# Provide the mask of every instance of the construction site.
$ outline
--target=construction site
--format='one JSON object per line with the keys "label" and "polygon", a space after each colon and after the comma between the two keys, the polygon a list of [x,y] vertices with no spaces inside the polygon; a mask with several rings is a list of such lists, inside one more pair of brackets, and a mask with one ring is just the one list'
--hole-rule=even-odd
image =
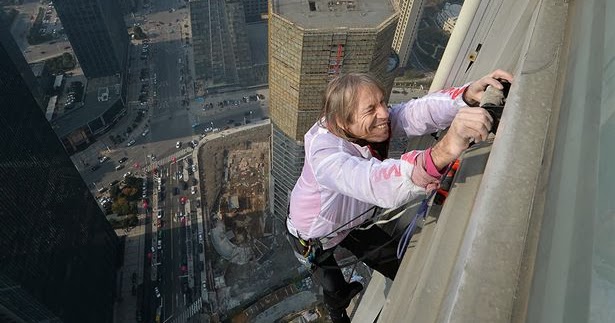
{"label": "construction site", "polygon": [[270,135],[270,124],[261,126],[239,131],[227,132],[201,146],[199,152],[199,170],[204,210],[206,265],[209,300],[213,316],[222,319],[231,319],[237,322],[252,321],[259,315],[263,321],[273,321],[289,313],[286,309],[283,313],[272,312],[269,317],[267,311],[281,303],[290,301],[295,305],[283,306],[288,309],[295,308],[296,311],[315,306],[317,302],[317,293],[305,268],[295,258],[285,237],[285,224],[283,219],[275,219],[269,212]]}

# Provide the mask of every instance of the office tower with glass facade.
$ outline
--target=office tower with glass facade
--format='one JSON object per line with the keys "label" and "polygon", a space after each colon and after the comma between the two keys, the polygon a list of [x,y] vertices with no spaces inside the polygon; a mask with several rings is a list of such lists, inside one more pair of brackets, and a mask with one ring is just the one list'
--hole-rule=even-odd
{"label": "office tower with glass facade", "polygon": [[267,14],[267,10],[268,0],[242,0],[243,5],[245,12],[245,19],[247,23],[262,21],[262,16]]}
{"label": "office tower with glass facade", "polygon": [[87,78],[91,78],[124,74],[128,58],[129,37],[123,17],[122,9],[117,0],[55,0],[54,4],[58,15],[84,73]]}
{"label": "office tower with glass facade", "polygon": [[112,322],[115,293],[118,252],[118,238],[56,136],[30,91],[32,73],[7,28],[0,28],[0,222],[0,322]]}
{"label": "office tower with glass facade", "polygon": [[271,204],[274,215],[286,217],[289,194],[300,174],[304,158],[303,135],[317,120],[321,108],[322,92],[330,80],[339,74],[353,72],[368,72],[380,79],[387,90],[387,98],[391,89],[394,76],[392,70],[397,66],[396,57],[391,46],[397,22],[397,14],[389,0],[332,1],[275,1],[270,3],[269,22],[269,66],[270,112],[272,123],[272,176],[274,196]]}

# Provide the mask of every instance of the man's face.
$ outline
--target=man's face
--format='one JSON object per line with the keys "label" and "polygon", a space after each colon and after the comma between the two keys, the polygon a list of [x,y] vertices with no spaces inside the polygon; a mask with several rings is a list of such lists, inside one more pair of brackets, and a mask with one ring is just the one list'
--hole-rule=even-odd
{"label": "man's face", "polygon": [[387,140],[389,136],[389,114],[387,104],[382,93],[378,88],[363,86],[358,90],[359,96],[358,105],[355,112],[352,123],[345,129],[359,139],[363,139],[369,142],[382,142]]}

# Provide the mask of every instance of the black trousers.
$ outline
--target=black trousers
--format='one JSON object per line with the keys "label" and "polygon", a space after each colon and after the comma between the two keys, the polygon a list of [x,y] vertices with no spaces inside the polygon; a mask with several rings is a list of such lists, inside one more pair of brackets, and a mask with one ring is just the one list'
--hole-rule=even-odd
{"label": "black trousers", "polygon": [[[396,255],[398,240],[393,238],[377,226],[374,226],[367,230],[352,230],[349,234],[339,245],[349,250],[361,261],[365,263],[371,268],[391,279],[395,278],[400,263]],[[345,314],[345,310],[351,300],[348,297],[349,289],[349,285],[345,280],[332,252],[328,252],[329,255],[318,260],[315,264],[314,274],[321,285],[323,289],[324,302],[332,315],[341,313]]]}

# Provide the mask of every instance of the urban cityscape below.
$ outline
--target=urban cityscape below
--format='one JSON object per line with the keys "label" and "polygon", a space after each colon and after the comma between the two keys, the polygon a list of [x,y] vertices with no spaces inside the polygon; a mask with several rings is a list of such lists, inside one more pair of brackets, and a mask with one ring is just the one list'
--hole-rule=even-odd
{"label": "urban cityscape below", "polygon": [[[608,250],[613,227],[607,195],[600,195],[594,207],[593,187],[609,188],[601,179],[580,180],[578,156],[596,157],[595,168],[612,177],[600,152],[612,133],[611,49],[606,18],[615,8],[606,0],[591,0],[585,10],[565,1],[530,0],[516,6],[505,1],[439,0],[0,0],[0,212],[4,225],[0,227],[0,322],[340,322],[328,304],[308,246],[301,255],[287,222],[292,190],[306,168],[307,131],[323,118],[323,94],[329,82],[349,73],[368,73],[383,86],[385,110],[452,86],[464,86],[496,69],[509,70],[515,77],[506,102],[530,108],[522,114],[505,109],[497,133],[467,150],[433,195],[406,204],[395,209],[374,211],[380,228],[393,238],[407,238],[398,257],[400,266],[394,281],[375,271],[349,250],[336,247],[334,255],[346,282],[362,285],[345,310],[353,322],[514,321],[559,321],[569,313],[575,322],[608,322],[612,315],[615,258]],[[564,122],[574,117],[598,128],[599,147],[592,150],[582,133],[567,138],[572,144],[585,143],[572,157],[557,135],[570,130]],[[414,138],[386,139],[388,159],[433,146],[443,133]],[[577,182],[568,183],[586,192],[569,192],[560,187],[562,169],[574,170]],[[601,110],[595,118],[575,114],[570,104],[591,105],[596,101]],[[571,214],[563,225],[555,214],[569,214],[565,210],[590,209],[592,226]],[[576,101],[566,90],[593,88],[596,100]],[[514,162],[503,142],[517,147],[528,163]],[[600,74],[595,79],[569,65],[569,60]],[[585,48],[600,48],[595,64],[585,57]],[[590,240],[583,244],[573,227],[580,227]],[[569,80],[580,74],[591,79],[582,85]],[[537,94],[534,103],[522,94]],[[569,26],[585,26],[571,34]],[[555,203],[569,201],[568,209]],[[495,212],[500,222],[489,221]]]}

